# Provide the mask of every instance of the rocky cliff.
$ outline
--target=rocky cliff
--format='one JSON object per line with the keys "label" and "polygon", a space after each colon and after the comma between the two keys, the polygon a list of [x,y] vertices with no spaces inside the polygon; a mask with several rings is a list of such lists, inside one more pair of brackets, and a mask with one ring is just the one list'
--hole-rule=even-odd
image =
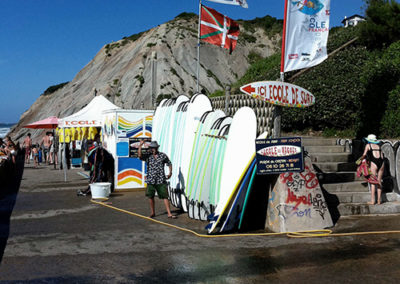
{"label": "rocky cliff", "polygon": [[[20,126],[54,115],[61,118],[69,115],[81,109],[93,98],[95,92],[99,95],[103,95],[115,104],[126,109],[151,108],[152,104],[151,91],[152,65],[155,61],[156,84],[154,92],[156,96],[175,96],[179,94],[192,95],[196,90],[197,38],[197,19],[195,15],[185,14],[145,32],[127,37],[115,42],[105,45],[96,55],[75,77],[72,81],[50,94],[42,94],[30,108],[22,115],[20,120],[11,133],[12,138],[19,139],[29,131]],[[236,48],[231,55],[224,49],[205,43],[201,43],[200,60],[201,64],[200,75],[200,90],[204,93],[209,94],[222,89],[227,85],[234,82],[243,75],[249,65],[249,55],[267,57],[279,50],[278,43],[280,39],[280,35],[267,36],[266,31],[260,27],[245,25],[240,21],[241,34]],[[43,133],[39,130],[29,130],[34,138]]]}

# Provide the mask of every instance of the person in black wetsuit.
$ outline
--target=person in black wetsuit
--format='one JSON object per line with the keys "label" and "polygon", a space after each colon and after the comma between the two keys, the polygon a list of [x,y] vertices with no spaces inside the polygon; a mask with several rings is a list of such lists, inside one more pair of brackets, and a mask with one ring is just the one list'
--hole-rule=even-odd
{"label": "person in black wetsuit", "polygon": [[364,138],[367,143],[364,150],[363,154],[359,160],[367,159],[370,168],[372,173],[368,180],[369,185],[370,183],[371,191],[371,201],[367,204],[375,205],[375,192],[377,187],[377,204],[381,204],[382,184],[381,182],[384,170],[384,159],[380,144],[375,135],[371,134],[366,138]]}

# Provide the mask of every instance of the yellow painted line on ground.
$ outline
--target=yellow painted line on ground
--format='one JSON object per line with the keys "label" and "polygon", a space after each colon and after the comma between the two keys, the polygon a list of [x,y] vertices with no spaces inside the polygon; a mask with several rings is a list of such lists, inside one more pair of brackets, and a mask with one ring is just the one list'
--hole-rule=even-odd
{"label": "yellow painted line on ground", "polygon": [[368,235],[381,234],[400,234],[400,230],[380,231],[361,232],[339,233],[332,233],[332,230],[326,229],[318,230],[314,230],[294,232],[272,233],[251,233],[229,234],[210,235],[206,234],[201,234],[189,229],[181,227],[164,222],[133,212],[115,207],[105,203],[108,199],[101,202],[93,199],[90,199],[92,203],[96,204],[124,213],[144,219],[166,226],[190,233],[198,237],[207,238],[227,238],[249,236],[272,236],[285,235],[290,238],[304,238],[327,237],[354,236]]}

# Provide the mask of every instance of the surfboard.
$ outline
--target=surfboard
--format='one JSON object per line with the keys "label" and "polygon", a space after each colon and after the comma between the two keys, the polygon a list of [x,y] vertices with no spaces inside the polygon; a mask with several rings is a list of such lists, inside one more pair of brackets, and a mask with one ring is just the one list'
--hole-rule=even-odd
{"label": "surfboard", "polygon": [[173,105],[175,104],[176,99],[174,98],[175,99],[170,99],[167,101],[163,119],[161,131],[159,144],[160,146],[159,150],[167,154],[170,136],[169,133],[169,128],[170,120],[172,112]]}
{"label": "surfboard", "polygon": [[221,226],[220,219],[235,194],[242,179],[245,175],[247,170],[255,156],[255,144],[257,125],[256,117],[254,111],[248,107],[241,107],[235,114],[232,120],[230,127],[221,175],[220,199],[215,209],[214,215],[212,216],[209,224],[206,228],[210,234],[215,232],[217,225]]}
{"label": "surfboard", "polygon": [[[255,165],[253,170],[252,175],[250,179],[249,186],[247,190],[245,198],[243,204],[242,210],[240,214],[240,218],[238,226],[239,231],[240,230],[242,226],[243,222],[243,220],[246,210],[250,194],[252,190],[253,183],[256,176],[257,169],[257,165]],[[257,139],[266,139],[268,134],[268,132],[264,132],[257,137]]]}
{"label": "surfboard", "polygon": [[250,180],[248,189],[246,193],[245,199],[243,205],[242,211],[240,214],[240,219],[239,221],[238,228],[240,231],[243,222],[243,218],[246,211],[247,206],[249,197],[251,192],[252,186],[256,175],[257,169],[257,165],[255,165],[255,166],[252,173]]}
{"label": "surfboard", "polygon": [[176,110],[174,125],[174,130],[172,134],[175,136],[174,140],[174,144],[172,148],[173,153],[172,154],[173,172],[170,181],[171,192],[170,199],[171,197],[171,202],[174,206],[178,208],[182,208],[180,196],[180,191],[177,191],[176,186],[178,179],[179,166],[181,158],[181,151],[180,151],[182,143],[184,136],[184,131],[183,131],[185,123],[187,106],[190,103],[188,99],[187,101],[181,102],[178,106]]}
{"label": "surfboard", "polygon": [[185,185],[187,179],[189,166],[195,135],[201,116],[206,112],[212,110],[211,102],[208,97],[202,94],[199,94],[191,98],[190,102],[188,105],[186,117],[186,121],[184,133],[184,137],[182,147],[182,158],[179,167],[179,171],[178,175],[179,179],[177,185],[176,183],[176,188],[181,191],[181,202],[186,204],[186,196],[184,191]]}
{"label": "surfboard", "polygon": [[[247,172],[245,177],[241,184],[234,200],[228,207],[229,211],[226,216],[226,210],[222,217],[220,222],[224,222],[219,232],[221,233],[225,233],[236,230],[240,228],[243,222],[243,218],[247,204],[249,196],[251,192],[253,183],[255,178],[257,169],[256,164],[256,160],[255,158]],[[258,139],[262,139],[267,137],[267,132],[265,132],[256,138]]]}
{"label": "surfboard", "polygon": [[227,138],[229,133],[230,125],[232,118],[229,118],[229,124],[222,126],[218,134],[217,149],[217,154],[213,162],[212,170],[214,174],[212,177],[212,183],[210,195],[210,205],[211,213],[214,213],[216,205],[218,204],[220,193],[221,183],[221,179],[222,167],[225,153]]}
{"label": "surfboard", "polygon": [[189,218],[194,218],[194,203],[192,193],[194,185],[194,180],[196,179],[195,172],[195,165],[197,160],[199,156],[201,146],[200,143],[203,134],[203,129],[206,123],[207,118],[209,121],[211,116],[212,111],[206,111],[202,116],[196,131],[193,148],[192,150],[191,159],[189,165],[188,177],[186,181],[185,188],[185,194],[187,198],[188,204],[187,202],[188,208],[188,214]]}
{"label": "surfboard", "polygon": [[[189,98],[183,95],[178,96],[169,110],[169,115],[166,119],[170,122],[165,125],[169,128],[166,132],[167,137],[165,147],[165,152],[170,159],[172,163],[177,143],[176,138],[177,140],[177,129],[176,124],[179,114],[177,110],[181,103],[188,102]],[[176,196],[175,190],[171,186],[170,181],[168,181],[169,187],[169,195],[172,205],[178,208],[181,207],[180,203]],[[168,170],[166,167],[166,173]],[[174,167],[174,165],[171,166]]]}
{"label": "surfboard", "polygon": [[173,149],[175,149],[175,142],[177,129],[176,124],[177,113],[177,109],[182,102],[185,102],[189,100],[188,96],[183,95],[179,95],[176,99],[174,105],[172,106],[170,119],[168,136],[169,134],[169,139],[166,152],[169,157],[171,157]]}
{"label": "surfboard", "polygon": [[200,120],[198,127],[196,131],[195,136],[193,147],[191,155],[191,159],[189,165],[188,177],[186,181],[185,188],[185,192],[188,198],[191,199],[192,197],[192,192],[194,185],[195,178],[196,172],[196,165],[197,161],[200,156],[200,152],[204,149],[201,148],[201,141],[203,137],[205,130],[205,129],[210,122],[212,118],[211,115],[212,111],[209,111],[204,113]]}
{"label": "surfboard", "polygon": [[163,129],[165,122],[165,114],[167,110],[168,106],[169,102],[170,104],[170,99],[168,99],[162,106],[160,112],[160,117],[158,126],[157,141],[161,148],[163,137],[163,133],[164,129]]}
{"label": "surfboard", "polygon": [[242,212],[245,198],[247,193],[250,188],[250,182],[253,171],[256,164],[256,159],[254,159],[251,164],[247,171],[245,176],[241,183],[241,184],[231,205],[227,215],[221,218],[221,222],[224,223],[219,231],[220,233],[234,231],[232,230],[237,229],[240,221],[240,217]]}
{"label": "surfboard", "polygon": [[188,200],[192,202],[191,204],[194,205],[194,219],[200,219],[200,206],[199,199],[204,186],[208,187],[204,191],[209,191],[208,183],[204,184],[204,174],[207,168],[207,159],[209,156],[208,154],[212,146],[211,142],[210,131],[216,131],[212,129],[218,121],[221,118],[225,116],[224,112],[220,110],[215,111],[211,112],[205,121],[204,126],[200,135],[199,146],[200,146],[197,150],[197,155],[194,161],[192,170],[194,174],[191,185],[192,186],[191,199]]}
{"label": "surfboard", "polygon": [[206,151],[202,157],[201,166],[202,170],[199,174],[199,180],[197,200],[197,204],[199,215],[199,219],[206,221],[208,216],[211,212],[210,203],[209,198],[210,200],[211,184],[211,179],[214,174],[211,170],[213,159],[213,155],[219,155],[215,152],[216,140],[222,138],[217,138],[217,135],[220,129],[220,127],[225,125],[223,122],[227,123],[231,119],[224,119],[227,117],[221,116],[206,135]]}
{"label": "surfboard", "polygon": [[162,115],[165,102],[166,104],[167,99],[163,99],[159,104],[154,113],[153,120],[152,139],[158,141],[159,138],[160,126],[162,119]]}
{"label": "surfboard", "polygon": [[158,137],[159,126],[160,120],[160,115],[163,104],[167,101],[167,99],[163,99],[159,104],[155,111],[154,110],[153,120],[152,137],[152,139],[156,140]]}

